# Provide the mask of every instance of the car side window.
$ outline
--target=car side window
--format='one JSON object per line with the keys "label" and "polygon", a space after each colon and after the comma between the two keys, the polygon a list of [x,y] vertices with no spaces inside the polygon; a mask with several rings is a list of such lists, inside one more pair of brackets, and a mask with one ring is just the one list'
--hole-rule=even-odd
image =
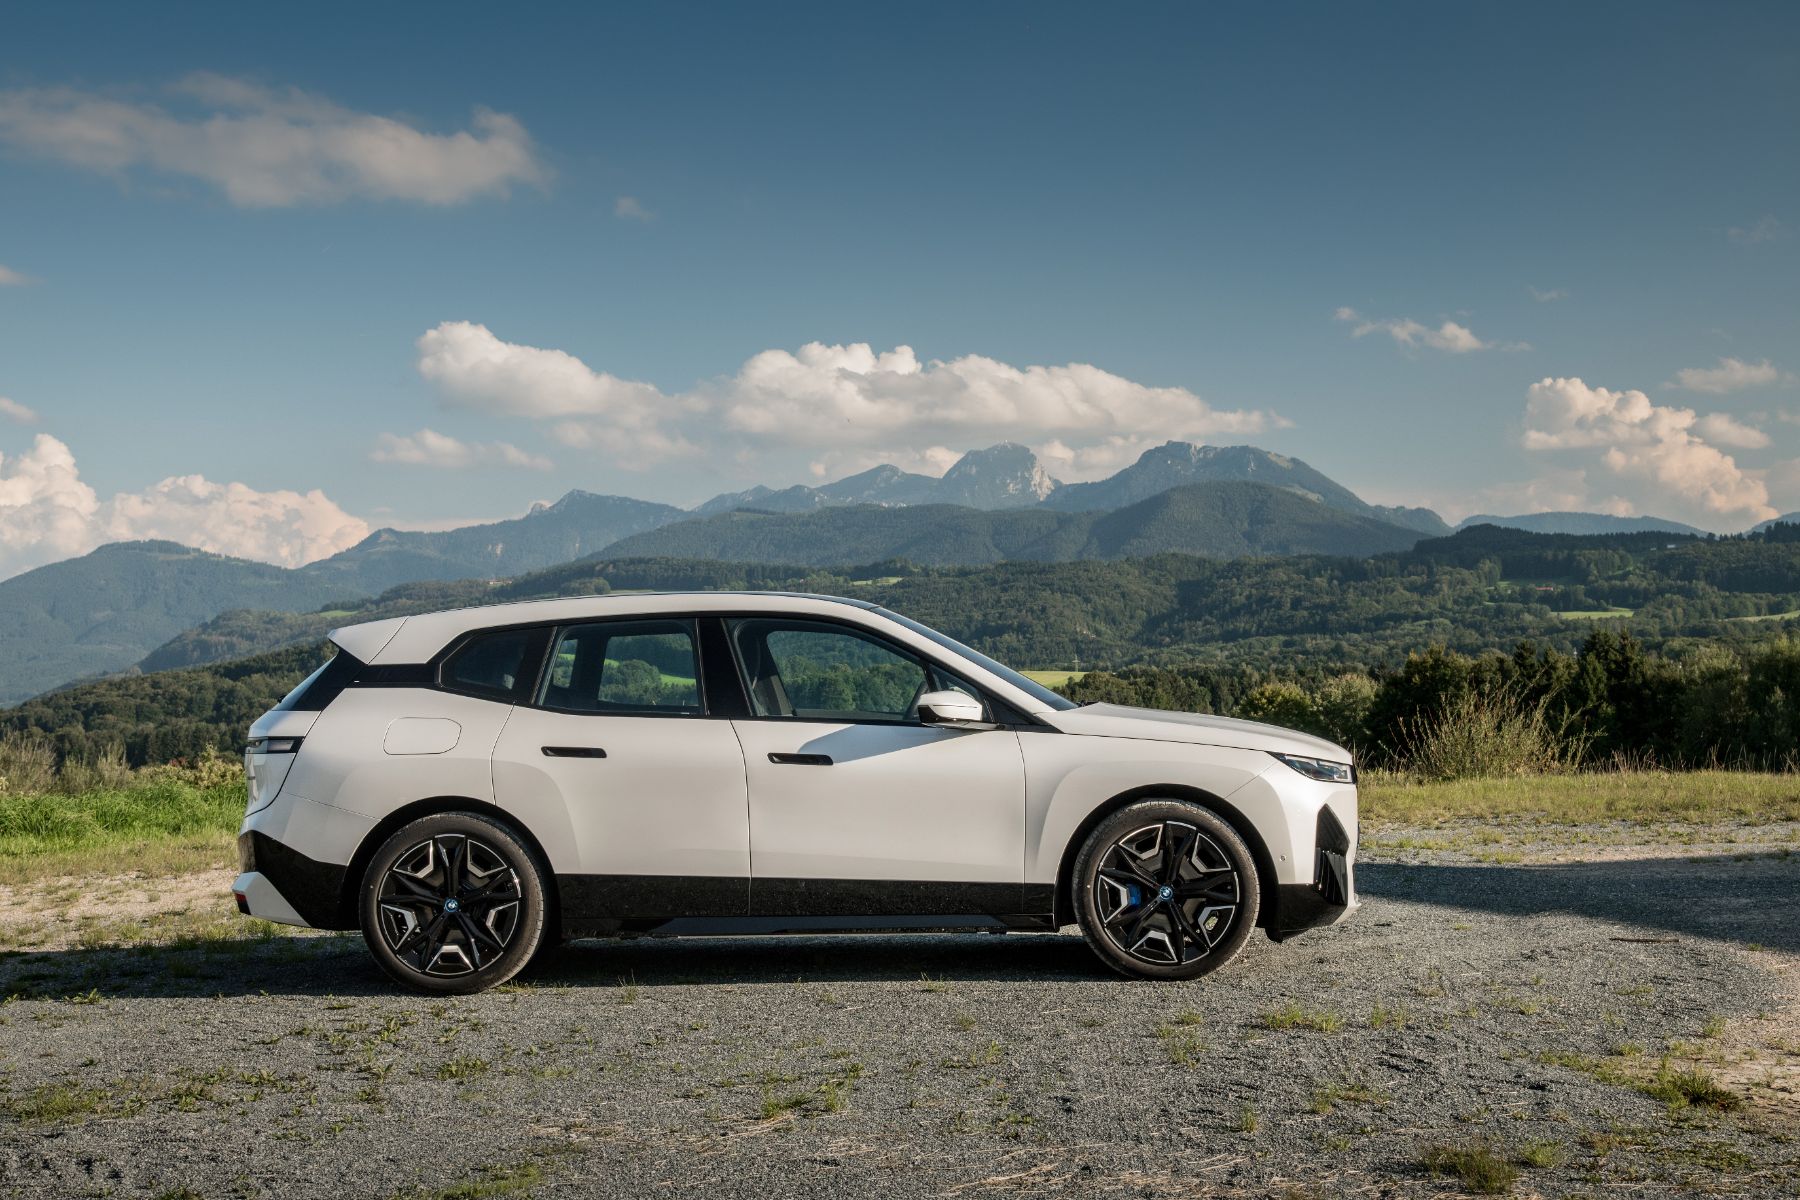
{"label": "car side window", "polygon": [[899,722],[916,721],[916,702],[921,693],[941,687],[953,687],[977,696],[975,689],[874,636],[829,623],[794,620],[750,618],[731,621],[732,639],[745,673],[753,712],[756,716]]}
{"label": "car side window", "polygon": [[558,633],[539,699],[543,706],[566,711],[600,713],[616,712],[696,714],[701,711],[695,641],[691,622],[680,620],[602,622],[565,628]]}
{"label": "car side window", "polygon": [[445,688],[503,700],[512,700],[521,673],[525,668],[525,658],[532,636],[530,630],[506,630],[474,636],[445,661],[439,680]]}

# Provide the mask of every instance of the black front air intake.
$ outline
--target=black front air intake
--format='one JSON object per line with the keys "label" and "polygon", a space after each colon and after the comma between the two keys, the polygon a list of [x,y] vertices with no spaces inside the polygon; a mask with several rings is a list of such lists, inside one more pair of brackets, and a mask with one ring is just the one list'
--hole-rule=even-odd
{"label": "black front air intake", "polygon": [[1314,884],[1324,903],[1341,908],[1348,904],[1349,890],[1348,854],[1351,848],[1350,837],[1329,806],[1321,808],[1317,821],[1315,838],[1317,850]]}

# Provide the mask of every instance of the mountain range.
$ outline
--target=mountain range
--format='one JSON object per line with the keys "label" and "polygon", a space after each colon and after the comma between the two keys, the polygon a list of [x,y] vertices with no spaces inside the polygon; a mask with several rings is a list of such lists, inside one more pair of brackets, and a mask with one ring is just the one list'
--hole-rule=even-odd
{"label": "mountain range", "polygon": [[[116,544],[0,582],[0,704],[11,703],[77,679],[135,668],[157,669],[208,655],[202,638],[157,658],[157,647],[229,610],[266,613],[328,612],[406,584],[513,577],[593,555],[678,557],[827,566],[905,559],[921,565],[971,565],[1011,560],[1063,562],[1176,552],[1209,557],[1328,554],[1359,557],[1405,547],[1450,528],[1430,509],[1374,506],[1298,459],[1249,446],[1216,447],[1169,441],[1102,481],[1064,485],[1052,477],[1028,448],[1010,443],[969,451],[940,478],[882,465],[825,485],[725,492],[690,510],[632,498],[575,491],[515,519],[432,532],[383,529],[338,554],[293,570],[211,554],[164,542]],[[445,606],[469,602],[458,590]],[[1533,518],[1492,518],[1503,525]]]}
{"label": "mountain range", "polygon": [[[1674,533],[1690,536],[1705,536],[1705,531],[1684,523],[1651,516],[1625,517],[1603,514],[1565,511],[1503,516],[1480,514],[1468,517],[1457,525],[1458,530],[1485,524],[1531,532],[1584,535],[1648,532]],[[1758,532],[1769,523],[1756,527]]]}

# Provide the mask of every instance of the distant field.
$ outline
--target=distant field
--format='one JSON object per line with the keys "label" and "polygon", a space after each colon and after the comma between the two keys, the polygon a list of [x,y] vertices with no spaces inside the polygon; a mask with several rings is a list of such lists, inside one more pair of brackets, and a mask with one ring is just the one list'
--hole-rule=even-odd
{"label": "distant field", "polygon": [[1060,687],[1068,682],[1084,677],[1088,672],[1083,671],[1057,670],[1026,670],[1021,673],[1039,683],[1052,688]]}
{"label": "distant field", "polygon": [[1557,616],[1570,619],[1583,620],[1608,619],[1619,619],[1633,617],[1635,610],[1623,607],[1588,610],[1572,610],[1557,612]]}
{"label": "distant field", "polygon": [[1728,618],[1725,620],[1737,622],[1770,622],[1787,620],[1800,617],[1800,610],[1790,610],[1785,612]]}
{"label": "distant field", "polygon": [[1366,775],[1361,790],[1361,814],[1363,821],[1414,824],[1459,820],[1512,821],[1570,825],[1625,821],[1757,824],[1800,820],[1800,775],[1723,771],[1629,772],[1477,779],[1438,783],[1408,783],[1380,772]]}

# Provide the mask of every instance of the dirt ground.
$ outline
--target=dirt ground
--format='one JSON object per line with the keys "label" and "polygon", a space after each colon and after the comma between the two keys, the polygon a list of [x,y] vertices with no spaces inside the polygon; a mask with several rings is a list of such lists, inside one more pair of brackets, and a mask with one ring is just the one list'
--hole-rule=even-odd
{"label": "dirt ground", "polygon": [[393,991],[352,936],[290,935],[231,913],[223,871],[171,879],[47,880],[0,894],[0,1196],[226,1196],[789,1195],[1445,1196],[1494,1185],[1519,1196],[1800,1196],[1800,860],[1786,827],[1485,829],[1365,830],[1364,906],[1350,922],[1276,946],[1259,937],[1230,969],[1190,985],[1138,984],[1105,974],[1076,935],[859,936],[577,943],[516,985],[482,996],[439,1001]]}

